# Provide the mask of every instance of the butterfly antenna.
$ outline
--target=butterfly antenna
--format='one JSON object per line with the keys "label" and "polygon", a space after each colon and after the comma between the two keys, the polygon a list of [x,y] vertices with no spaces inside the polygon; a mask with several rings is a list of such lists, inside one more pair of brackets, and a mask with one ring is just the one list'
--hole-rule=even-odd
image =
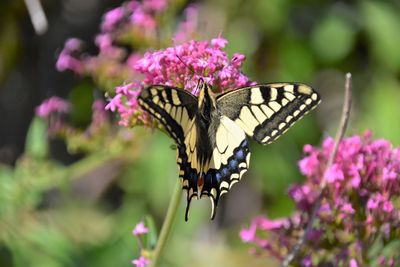
{"label": "butterfly antenna", "polygon": [[[188,69],[192,72],[193,76],[197,73],[195,71],[193,67],[194,66],[188,66],[177,54],[176,56],[182,64],[184,64],[187,68]],[[204,83],[204,80],[201,76],[198,81],[196,86],[195,91],[194,93],[197,94],[197,92],[199,89],[200,85]]]}
{"label": "butterfly antenna", "polygon": [[193,66],[188,66],[177,54],[176,56],[179,60],[181,63],[185,65],[187,69],[189,69],[192,73],[194,75],[196,74],[194,69]]}

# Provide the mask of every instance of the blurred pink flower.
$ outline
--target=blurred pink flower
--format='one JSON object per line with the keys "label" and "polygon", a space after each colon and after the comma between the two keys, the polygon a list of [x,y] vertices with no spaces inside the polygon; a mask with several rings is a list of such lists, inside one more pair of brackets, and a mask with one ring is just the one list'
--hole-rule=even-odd
{"label": "blurred pink flower", "polygon": [[197,32],[199,11],[197,6],[195,5],[189,5],[184,11],[184,20],[178,24],[177,29],[174,35],[173,39],[175,44],[180,44],[184,42],[186,42],[194,38]]}
{"label": "blurred pink flower", "polygon": [[146,12],[143,8],[144,7],[139,7],[135,9],[131,17],[131,20],[133,24],[143,28],[143,29],[147,29],[151,30],[155,29],[157,24],[155,18],[150,14]]}
{"label": "blurred pink flower", "polygon": [[124,7],[120,6],[109,11],[104,14],[103,19],[101,26],[101,30],[104,31],[109,31],[113,30],[116,25],[121,21],[124,16],[124,12],[125,14]]}
{"label": "blurred pink flower", "polygon": [[140,256],[140,258],[133,260],[132,263],[133,264],[137,267],[144,267],[150,264],[152,262],[143,256]]}
{"label": "blurred pink flower", "polygon": [[143,2],[143,6],[147,9],[151,11],[155,11],[158,12],[162,11],[166,8],[168,3],[167,0],[144,0]]}
{"label": "blurred pink flower", "polygon": [[144,224],[144,222],[139,222],[135,227],[132,232],[133,234],[133,235],[137,236],[148,233],[148,229]]}
{"label": "blurred pink flower", "polygon": [[256,221],[253,221],[251,225],[248,229],[244,228],[240,231],[239,235],[243,242],[247,243],[253,241],[254,241],[255,236],[257,228]]}
{"label": "blurred pink flower", "polygon": [[351,259],[349,265],[351,267],[358,267],[357,261],[355,259]]}
{"label": "blurred pink flower", "polygon": [[66,42],[63,49],[60,53],[57,60],[56,65],[57,70],[60,71],[72,70],[74,72],[80,74],[82,71],[82,64],[80,60],[73,54],[75,54],[80,51],[80,50],[82,46],[82,42],[78,39],[74,38],[69,38]]}
{"label": "blurred pink flower", "polygon": [[40,117],[45,118],[49,116],[50,114],[55,113],[66,113],[70,110],[70,106],[69,102],[63,99],[56,96],[54,96],[48,99],[47,99],[40,104],[36,109],[36,115]]}

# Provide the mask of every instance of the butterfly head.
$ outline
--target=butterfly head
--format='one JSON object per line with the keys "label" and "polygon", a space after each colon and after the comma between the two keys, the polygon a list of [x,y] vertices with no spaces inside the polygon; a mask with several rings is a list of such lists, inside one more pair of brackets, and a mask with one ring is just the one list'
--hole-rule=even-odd
{"label": "butterfly head", "polygon": [[199,110],[210,109],[211,109],[215,108],[216,104],[215,98],[214,98],[211,86],[202,79],[200,79],[198,83],[198,88],[199,92],[198,99],[198,106]]}

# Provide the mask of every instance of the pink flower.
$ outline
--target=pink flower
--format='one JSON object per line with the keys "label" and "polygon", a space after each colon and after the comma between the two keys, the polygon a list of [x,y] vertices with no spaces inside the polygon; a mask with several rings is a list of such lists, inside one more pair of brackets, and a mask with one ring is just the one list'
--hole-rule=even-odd
{"label": "pink flower", "polygon": [[143,3],[144,7],[147,9],[158,12],[163,11],[167,6],[167,0],[144,0]]}
{"label": "pink flower", "polygon": [[382,178],[384,181],[391,180],[396,180],[398,176],[398,175],[395,171],[394,169],[391,169],[387,167],[384,167],[383,170]]}
{"label": "pink flower", "polygon": [[133,235],[137,236],[148,233],[148,229],[149,228],[145,227],[144,222],[139,222],[135,227],[132,233],[133,233]]}
{"label": "pink flower", "polygon": [[342,170],[338,164],[334,164],[326,171],[324,179],[329,183],[333,183],[344,179],[344,175]]}
{"label": "pink flower", "polygon": [[355,259],[351,259],[349,265],[351,267],[358,267],[357,261]]}
{"label": "pink flower", "polygon": [[355,210],[353,208],[351,203],[346,203],[341,207],[341,211],[348,214],[354,214]]}
{"label": "pink flower", "polygon": [[228,42],[227,40],[221,37],[217,37],[219,38],[215,38],[211,40],[211,43],[214,48],[219,49],[224,48]]}
{"label": "pink flower", "polygon": [[290,224],[289,220],[287,218],[283,218],[271,220],[264,218],[260,217],[262,218],[259,218],[259,227],[261,230],[265,230],[280,229],[288,228]]}
{"label": "pink flower", "polygon": [[113,97],[105,107],[106,110],[111,110],[113,112],[125,109],[121,101],[122,94],[117,94],[114,98]]}
{"label": "pink flower", "polygon": [[117,7],[107,12],[103,17],[103,23],[102,21],[101,27],[102,31],[110,31],[114,29],[114,28],[121,20],[124,16],[124,8],[122,7]]}
{"label": "pink flower", "polygon": [[232,58],[231,63],[233,66],[237,67],[241,67],[243,62],[246,58],[243,54],[235,53]]}
{"label": "pink flower", "polygon": [[82,42],[78,39],[74,38],[71,38],[67,40],[63,49],[59,55],[56,63],[56,67],[58,71],[72,70],[76,73],[80,74],[82,70],[82,64],[80,60],[73,55],[79,52],[82,46]]}
{"label": "pink flower", "polygon": [[80,50],[82,46],[82,41],[76,38],[69,38],[66,42],[64,48],[65,50],[70,52]]}
{"label": "pink flower", "polygon": [[298,165],[299,165],[300,170],[303,175],[310,176],[318,169],[319,163],[315,153],[307,157],[306,157],[299,161]]}
{"label": "pink flower", "polygon": [[143,28],[145,29],[154,30],[156,27],[156,22],[154,18],[154,17],[147,13],[145,11],[142,7],[138,7],[133,13],[131,17],[131,20],[133,24]]}
{"label": "pink flower", "polygon": [[56,63],[56,67],[58,71],[62,71],[71,70],[77,73],[80,73],[82,69],[82,65],[80,61],[69,54],[61,52]]}
{"label": "pink flower", "polygon": [[152,262],[143,256],[139,256],[141,257],[138,259],[133,260],[132,263],[133,264],[137,267],[144,267],[150,264]]}
{"label": "pink flower", "polygon": [[373,197],[369,198],[369,199],[367,203],[367,208],[371,210],[374,210],[378,208],[379,204],[379,203],[376,198]]}
{"label": "pink flower", "polygon": [[65,100],[56,96],[54,96],[42,102],[42,104],[36,108],[36,115],[43,118],[48,117],[50,114],[58,112],[59,113],[67,113],[70,109],[70,104]]}
{"label": "pink flower", "polygon": [[253,241],[254,241],[256,231],[257,227],[257,225],[255,221],[253,221],[251,225],[248,229],[244,228],[240,231],[239,235],[243,242],[247,243]]}
{"label": "pink flower", "polygon": [[312,267],[312,261],[310,256],[307,256],[303,258],[301,262],[301,266],[306,267]]}
{"label": "pink flower", "polygon": [[385,201],[383,204],[383,211],[388,212],[386,213],[391,213],[393,211],[394,207],[391,201]]}

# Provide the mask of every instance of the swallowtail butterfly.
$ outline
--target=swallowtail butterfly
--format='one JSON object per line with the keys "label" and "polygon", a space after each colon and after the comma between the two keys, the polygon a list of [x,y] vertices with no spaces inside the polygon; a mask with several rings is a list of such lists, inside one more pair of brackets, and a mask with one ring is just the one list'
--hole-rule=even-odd
{"label": "swallowtail butterfly", "polygon": [[238,182],[249,167],[250,155],[248,142],[246,135],[251,137],[259,143],[265,145],[271,143],[286,131],[291,125],[316,106],[321,101],[318,93],[312,88],[306,85],[297,83],[282,83],[260,84],[230,91],[214,97],[210,85],[200,80],[198,84],[199,96],[197,97],[181,89],[160,85],[155,85],[144,88],[138,98],[139,105],[153,117],[160,122],[168,133],[175,141],[177,145],[177,162],[179,166],[179,176],[182,182],[182,188],[187,191],[187,203],[185,217],[187,222],[190,204],[193,197],[209,196],[212,205],[211,220],[215,217],[216,209],[220,196],[229,191],[234,183]]}

